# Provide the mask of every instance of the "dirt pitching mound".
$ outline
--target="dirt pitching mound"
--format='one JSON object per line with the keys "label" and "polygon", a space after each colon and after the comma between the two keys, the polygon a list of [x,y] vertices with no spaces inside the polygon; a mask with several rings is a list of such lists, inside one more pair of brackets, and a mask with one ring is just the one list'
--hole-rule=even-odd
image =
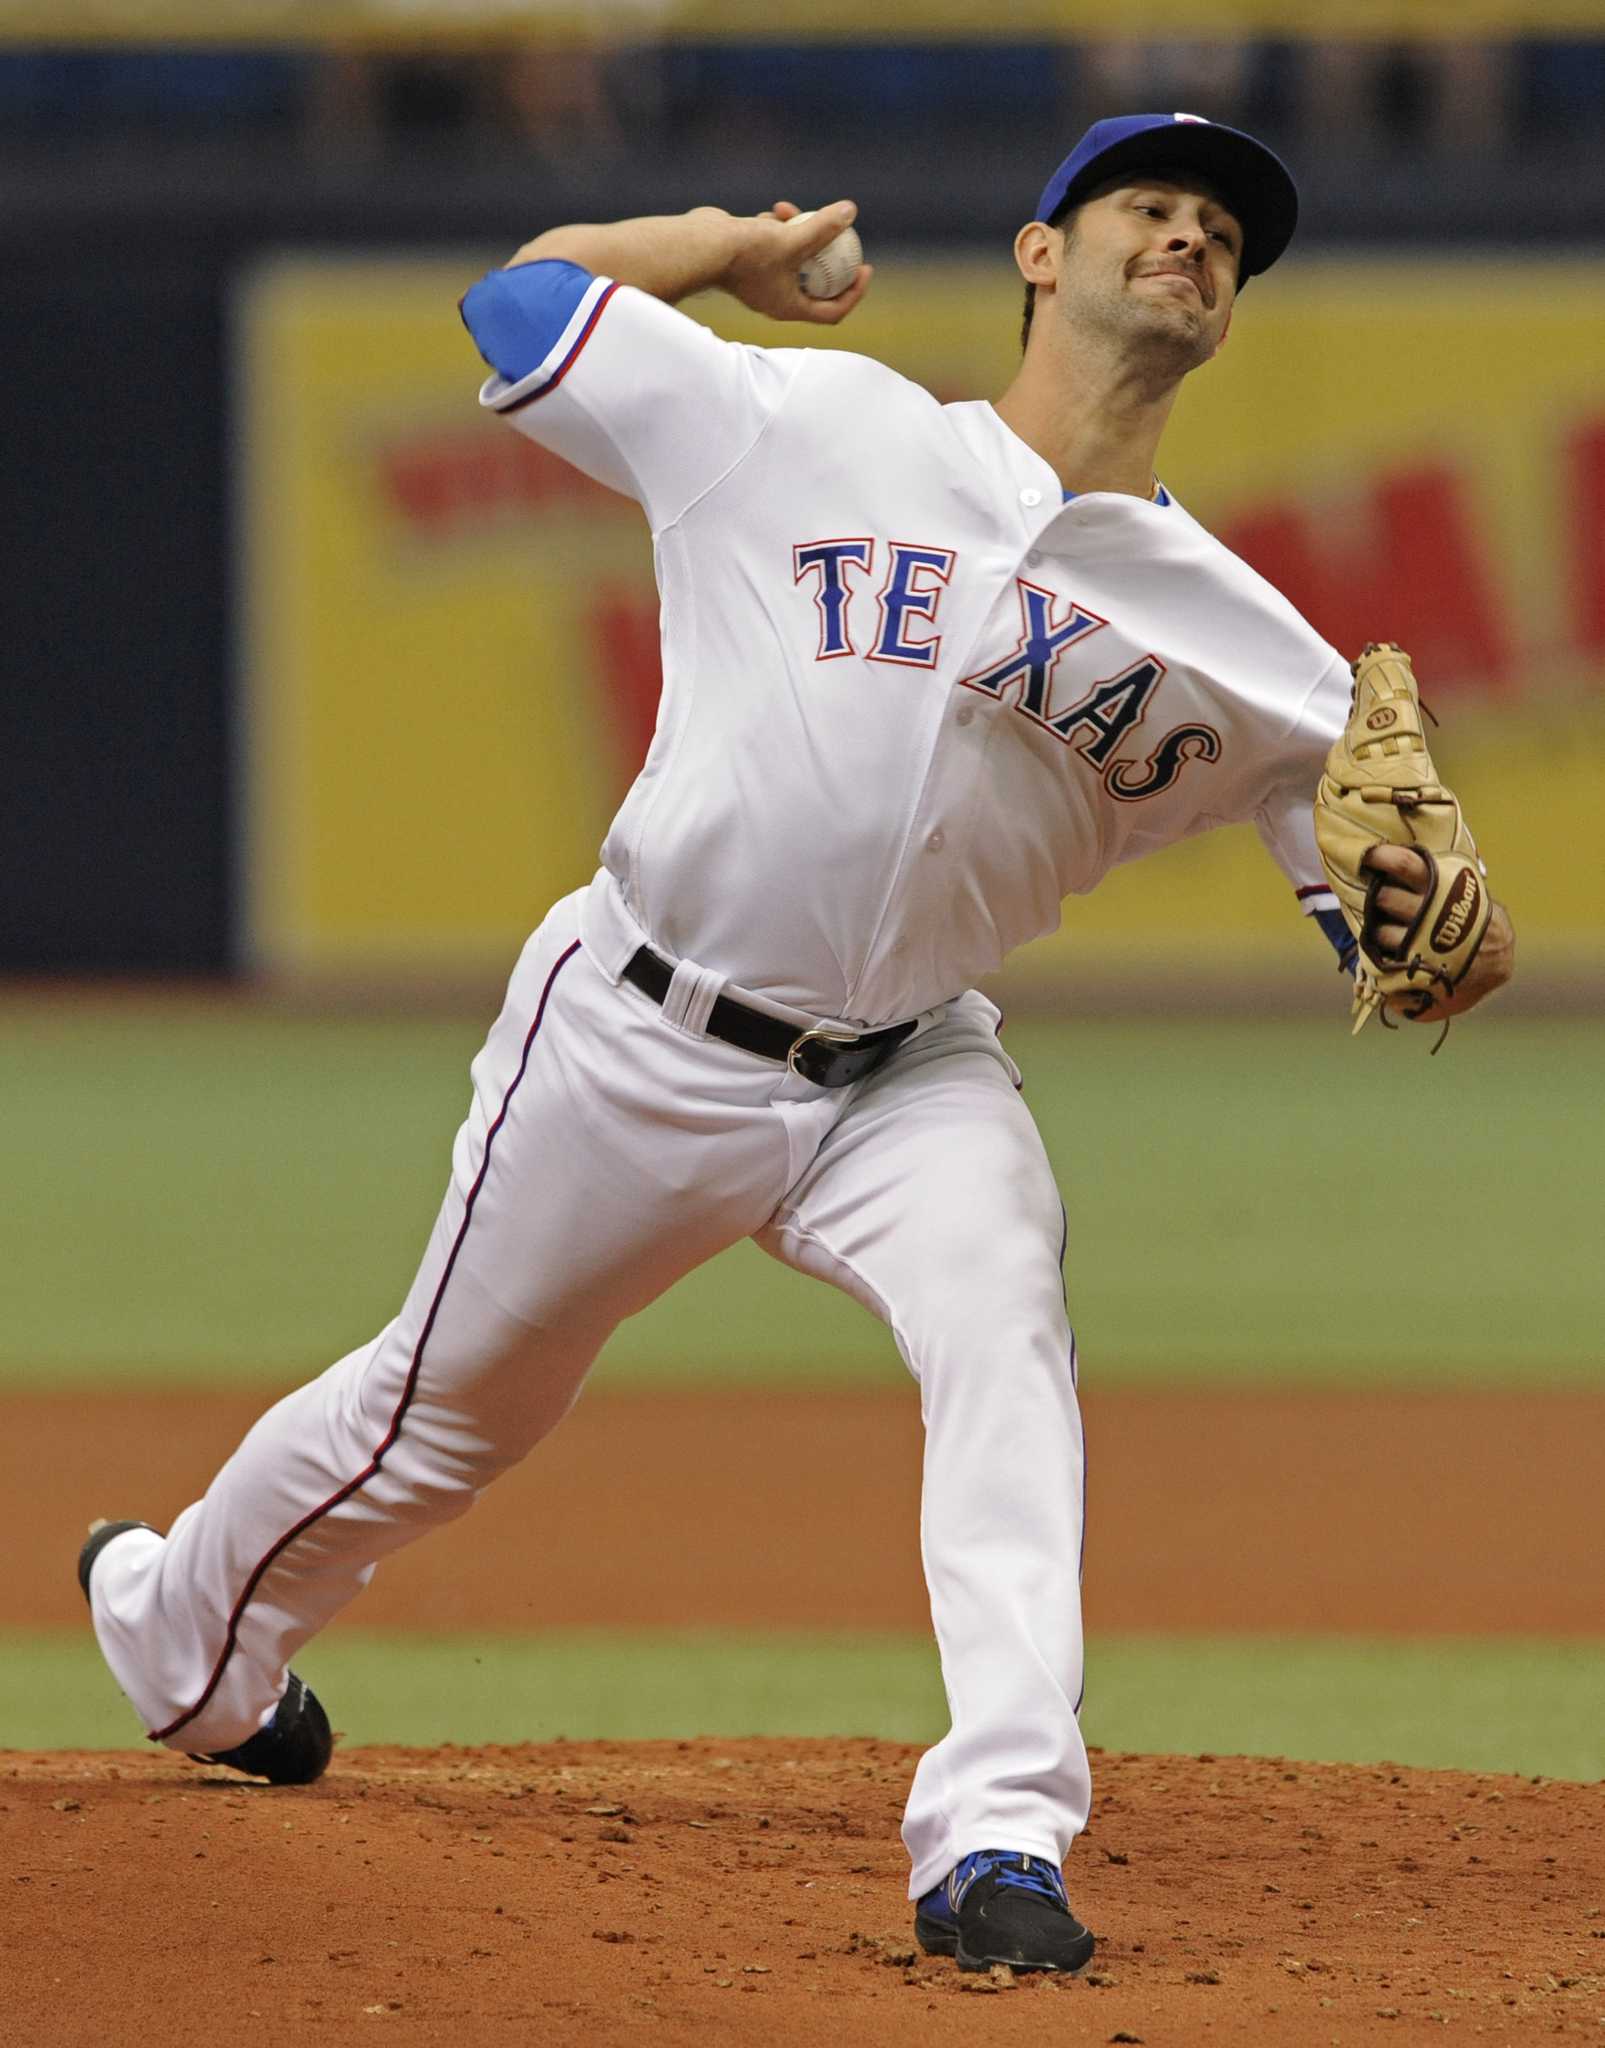
{"label": "dirt pitching mound", "polygon": [[165,1755],[0,1754],[0,1878],[6,1893],[0,1960],[0,2035],[30,2048],[100,2043],[481,2043],[518,2041],[809,2044],[1097,2042],[1299,2044],[1571,2032],[1605,2037],[1605,1785],[1258,1760],[1101,1755],[1095,1822],[1070,1859],[1070,1896],[1102,1939],[1090,1972],[1076,1981],[965,1975],[914,1950],[897,1820],[916,1752],[892,1743],[762,1740],[342,1752],[317,1788],[280,1792]]}

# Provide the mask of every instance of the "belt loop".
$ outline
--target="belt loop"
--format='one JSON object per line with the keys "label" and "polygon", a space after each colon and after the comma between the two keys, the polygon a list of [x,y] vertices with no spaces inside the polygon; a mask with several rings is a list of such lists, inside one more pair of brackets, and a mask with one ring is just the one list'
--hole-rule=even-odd
{"label": "belt loop", "polygon": [[724,984],[722,976],[691,961],[682,959],[675,966],[661,1007],[665,1021],[688,1036],[705,1038],[710,1014]]}
{"label": "belt loop", "polygon": [[687,1001],[683,1029],[698,1037],[706,1037],[711,1013],[725,985],[724,978],[711,970],[696,967],[696,983]]}

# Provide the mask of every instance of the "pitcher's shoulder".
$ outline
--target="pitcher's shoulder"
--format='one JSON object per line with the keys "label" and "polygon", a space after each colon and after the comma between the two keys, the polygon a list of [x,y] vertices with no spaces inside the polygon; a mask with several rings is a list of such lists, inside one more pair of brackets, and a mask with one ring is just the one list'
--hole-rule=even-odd
{"label": "pitcher's shoulder", "polygon": [[875,357],[847,349],[806,347],[767,350],[770,354],[789,363],[795,371],[794,393],[798,396],[824,394],[842,401],[857,400],[910,412],[923,411],[935,417],[943,410],[935,396],[923,385]]}

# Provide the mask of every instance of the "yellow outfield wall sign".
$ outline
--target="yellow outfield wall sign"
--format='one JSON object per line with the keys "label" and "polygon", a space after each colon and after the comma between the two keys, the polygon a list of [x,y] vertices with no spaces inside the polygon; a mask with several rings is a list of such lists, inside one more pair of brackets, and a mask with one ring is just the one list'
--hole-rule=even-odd
{"label": "yellow outfield wall sign", "polygon": [[[590,876],[605,825],[651,739],[659,677],[650,545],[640,513],[477,409],[480,366],[455,312],[458,296],[493,254],[449,260],[291,260],[264,267],[243,287],[239,306],[249,942],[258,965],[308,975],[481,971],[504,965],[549,901]],[[1600,961],[1605,940],[1605,864],[1577,856],[1596,840],[1605,764],[1605,283],[1592,266],[1424,263],[1292,263],[1246,293],[1225,352],[1185,387],[1164,450],[1163,478],[1190,510],[1278,583],[1337,646],[1392,637],[1411,647],[1441,721],[1440,764],[1461,788],[1497,884],[1516,910],[1529,958]],[[1210,834],[1114,875],[1032,953],[1043,972],[1243,950],[1272,969],[1306,959],[1314,942],[1252,831]],[[881,356],[946,399],[996,394],[1017,361],[1019,293],[1007,264],[900,260],[892,252],[850,328],[809,338]],[[733,337],[797,339],[712,296],[690,308]]]}

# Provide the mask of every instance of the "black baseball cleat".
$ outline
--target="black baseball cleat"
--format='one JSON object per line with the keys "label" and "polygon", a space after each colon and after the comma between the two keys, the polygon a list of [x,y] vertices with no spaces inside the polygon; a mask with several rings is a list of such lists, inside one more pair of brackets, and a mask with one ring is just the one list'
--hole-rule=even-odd
{"label": "black baseball cleat", "polygon": [[193,1761],[226,1766],[281,1786],[310,1784],[322,1776],[332,1756],[333,1734],[324,1708],[304,1682],[292,1670],[285,1691],[269,1723],[243,1743],[223,1752],[190,1755]]}
{"label": "black baseball cleat", "polygon": [[954,1955],[960,1970],[985,1971],[999,1963],[1017,1971],[1079,1972],[1093,1956],[1096,1939],[1071,1912],[1060,1869],[1048,1860],[1019,1852],[988,1848],[965,1857],[942,1883],[917,1901],[915,1936],[926,1953]]}
{"label": "black baseball cleat", "polygon": [[[326,1712],[315,1695],[293,1671],[271,1721],[244,1742],[220,1753],[189,1753],[195,1762],[221,1765],[281,1786],[310,1784],[323,1775],[332,1754],[333,1736]],[[78,1562],[78,1580],[86,1601],[90,1600],[90,1581],[95,1560],[109,1543],[132,1530],[152,1530],[152,1525],[134,1520],[95,1522],[80,1551]]]}

